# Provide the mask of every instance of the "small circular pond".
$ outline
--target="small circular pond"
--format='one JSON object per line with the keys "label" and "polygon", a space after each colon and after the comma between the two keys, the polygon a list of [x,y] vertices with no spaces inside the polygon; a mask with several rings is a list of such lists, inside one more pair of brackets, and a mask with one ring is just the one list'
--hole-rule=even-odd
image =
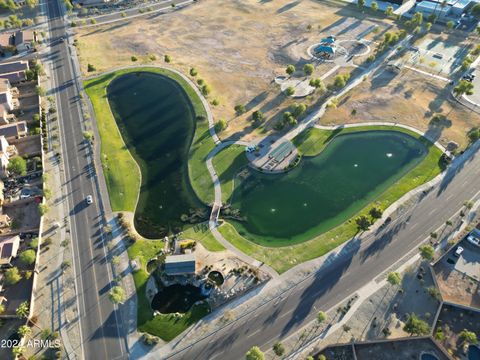
{"label": "small circular pond", "polygon": [[214,270],[215,271],[211,271],[208,275],[208,279],[209,279],[214,282],[217,286],[221,286],[224,282],[224,278],[221,272]]}
{"label": "small circular pond", "polygon": [[186,313],[196,301],[202,300],[208,297],[208,294],[203,293],[201,288],[189,284],[185,285],[175,284],[163,288],[155,295],[152,301],[152,309],[164,314],[180,312],[178,313]]}
{"label": "small circular pond", "polygon": [[468,348],[468,359],[471,360],[480,360],[480,349],[478,346],[474,345],[470,345]]}
{"label": "small circular pond", "polygon": [[422,355],[421,353],[420,360],[438,360],[438,358],[434,355],[430,353],[423,353]]}

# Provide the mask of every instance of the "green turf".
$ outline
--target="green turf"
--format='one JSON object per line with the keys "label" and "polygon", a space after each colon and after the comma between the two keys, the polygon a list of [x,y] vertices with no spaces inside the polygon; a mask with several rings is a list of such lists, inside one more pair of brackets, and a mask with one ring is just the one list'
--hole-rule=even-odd
{"label": "green turf", "polygon": [[176,316],[175,314],[161,314],[156,316],[152,319],[143,324],[138,327],[140,331],[147,332],[153,335],[157,336],[166,341],[170,341],[180,334],[190,326],[208,314],[210,311],[209,305],[205,303],[201,303],[192,307],[187,313]]}
{"label": "green turf", "polygon": [[222,191],[222,202],[227,203],[229,202],[234,189],[234,182],[235,176],[242,168],[248,164],[248,160],[245,153],[245,146],[236,145],[232,145],[220,151],[213,159],[213,165],[219,177]]}
{"label": "green turf", "polygon": [[208,223],[202,223],[189,228],[182,232],[181,239],[191,239],[200,242],[207,250],[212,252],[221,251],[225,250],[225,247],[217,241],[213,235],[208,227]]}

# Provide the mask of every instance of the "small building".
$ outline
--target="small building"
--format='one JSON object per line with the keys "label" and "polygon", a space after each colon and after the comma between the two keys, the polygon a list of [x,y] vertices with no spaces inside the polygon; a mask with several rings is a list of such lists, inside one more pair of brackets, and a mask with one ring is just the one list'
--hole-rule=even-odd
{"label": "small building", "polygon": [[36,32],[32,30],[20,30],[15,32],[13,36],[14,42],[14,44],[18,52],[28,51],[29,50],[33,48],[34,44],[37,40]]}
{"label": "small building", "polygon": [[4,78],[0,78],[0,104],[4,106],[8,112],[14,109],[18,104],[18,100],[13,98],[11,85],[10,84],[9,80]]}
{"label": "small building", "polygon": [[10,123],[5,125],[1,125],[0,128],[0,136],[4,136],[7,141],[11,139],[17,139],[22,137],[26,135],[28,130],[27,125],[25,121],[19,121],[21,122]]}
{"label": "small building", "polygon": [[8,79],[11,84],[17,83],[26,80],[26,71],[29,70],[29,66],[28,61],[24,60],[19,60],[12,62],[4,63],[0,63],[0,79]]}
{"label": "small building", "polygon": [[166,275],[188,275],[195,274],[196,270],[196,262],[194,254],[185,254],[183,255],[177,255],[167,256],[165,260],[164,268]]}
{"label": "small building", "polygon": [[324,57],[328,57],[326,58],[332,57],[335,53],[335,47],[334,47],[330,45],[318,45],[314,50],[315,54]]}
{"label": "small building", "polygon": [[3,32],[5,33],[0,33],[0,51],[5,52],[3,51],[8,50],[12,49],[13,43],[13,38],[11,33],[7,33]]}
{"label": "small building", "polygon": [[10,145],[4,136],[0,136],[0,177],[2,178],[8,176],[8,173],[7,168],[9,163],[9,159],[14,156],[19,154],[15,145]]}
{"label": "small building", "polygon": [[0,266],[11,266],[11,261],[17,257],[19,247],[20,243],[20,239],[18,235],[14,236],[0,238]]}

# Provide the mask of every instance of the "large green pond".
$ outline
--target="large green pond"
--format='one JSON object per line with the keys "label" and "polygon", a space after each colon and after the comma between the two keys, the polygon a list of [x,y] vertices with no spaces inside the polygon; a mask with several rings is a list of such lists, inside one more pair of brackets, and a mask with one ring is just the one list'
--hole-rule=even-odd
{"label": "large green pond", "polygon": [[252,170],[247,178],[237,181],[237,186],[233,194],[232,207],[240,209],[241,214],[247,221],[233,223],[241,235],[257,243],[268,246],[282,246],[303,242],[344,222],[372,201],[425,157],[428,151],[421,142],[406,134],[393,131],[369,131],[342,135],[335,137],[320,155],[303,159],[298,167],[288,173],[279,175],[265,174]]}
{"label": "large green pond", "polygon": [[180,220],[183,215],[191,215],[194,209],[206,210],[195,194],[190,185],[187,166],[189,149],[195,128],[195,114],[187,95],[181,86],[173,80],[162,75],[144,72],[121,75],[109,84],[107,94],[112,111],[125,143],[141,168],[142,180],[139,199],[135,214],[135,227],[140,234],[148,238],[158,238],[172,231],[179,231],[186,222]]}

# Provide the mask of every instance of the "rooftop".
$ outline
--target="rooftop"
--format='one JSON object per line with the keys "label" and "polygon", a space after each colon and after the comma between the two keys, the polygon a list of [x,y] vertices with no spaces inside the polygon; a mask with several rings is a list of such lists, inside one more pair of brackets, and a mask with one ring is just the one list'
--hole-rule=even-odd
{"label": "rooftop", "polygon": [[177,255],[167,256],[165,260],[165,272],[169,275],[175,275],[188,274],[195,273],[195,254],[185,254],[183,255]]}
{"label": "rooftop", "polygon": [[5,74],[15,72],[24,71],[29,69],[28,61],[24,60],[20,60],[22,61],[18,61],[6,63],[0,63],[0,74]]}

